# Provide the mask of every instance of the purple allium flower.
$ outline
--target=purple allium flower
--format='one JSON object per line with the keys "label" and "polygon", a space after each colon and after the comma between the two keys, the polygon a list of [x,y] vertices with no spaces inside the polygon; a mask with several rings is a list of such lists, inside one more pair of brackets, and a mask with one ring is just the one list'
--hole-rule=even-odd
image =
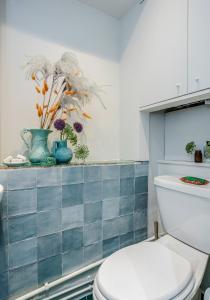
{"label": "purple allium flower", "polygon": [[54,123],[54,126],[57,130],[62,131],[65,127],[66,126],[65,121],[61,119],[57,119]]}
{"label": "purple allium flower", "polygon": [[77,122],[76,121],[73,125],[74,128],[77,133],[78,133],[82,132],[83,128],[83,125],[81,123]]}

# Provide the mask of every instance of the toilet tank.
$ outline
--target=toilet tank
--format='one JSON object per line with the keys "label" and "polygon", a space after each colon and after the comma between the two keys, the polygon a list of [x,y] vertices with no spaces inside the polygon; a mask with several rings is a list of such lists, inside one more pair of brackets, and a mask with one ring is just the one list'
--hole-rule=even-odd
{"label": "toilet tank", "polygon": [[180,176],[176,176],[159,176],[155,177],[154,182],[157,193],[157,197],[162,223],[164,228],[167,233],[181,241],[205,253],[210,254],[210,184],[203,186],[197,186],[190,184],[184,183],[180,180]]}

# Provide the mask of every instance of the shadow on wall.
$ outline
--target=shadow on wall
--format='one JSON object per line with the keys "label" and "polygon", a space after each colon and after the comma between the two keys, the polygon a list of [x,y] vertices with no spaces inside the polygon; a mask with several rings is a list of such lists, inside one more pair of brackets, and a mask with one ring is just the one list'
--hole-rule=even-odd
{"label": "shadow on wall", "polygon": [[[6,0],[1,0],[0,3],[0,26],[5,22],[6,8]],[[1,28],[0,31],[1,33]]]}
{"label": "shadow on wall", "polygon": [[124,53],[125,52],[127,47],[135,34],[136,30],[137,27],[140,20],[140,18],[146,4],[146,0],[141,4],[137,3],[138,4],[134,5],[122,19],[121,22],[121,34],[120,53],[120,58],[122,58]]}
{"label": "shadow on wall", "polygon": [[37,37],[57,43],[64,46],[76,49],[104,58],[114,61],[119,61],[119,45],[118,41],[119,37],[119,21],[112,17],[110,17],[99,11],[81,3],[76,0],[39,0],[35,1],[29,0],[14,1],[8,0],[6,4],[6,21],[7,25],[18,30],[31,34]]}

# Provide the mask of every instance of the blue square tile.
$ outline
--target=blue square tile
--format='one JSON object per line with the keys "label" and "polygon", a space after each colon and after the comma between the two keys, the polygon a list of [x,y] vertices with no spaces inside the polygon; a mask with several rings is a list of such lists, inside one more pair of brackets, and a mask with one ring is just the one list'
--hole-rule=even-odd
{"label": "blue square tile", "polygon": [[120,194],[120,183],[119,179],[115,180],[107,180],[103,181],[103,199],[112,198],[118,197]]}
{"label": "blue square tile", "polygon": [[0,273],[2,273],[8,270],[8,246],[3,246],[5,247],[0,247]]}
{"label": "blue square tile", "polygon": [[7,300],[9,298],[8,291],[8,272],[2,272],[1,270],[0,275],[0,300]]}
{"label": "blue square tile", "polygon": [[73,184],[69,185],[64,185],[62,188],[62,207],[66,207],[78,205],[83,203],[83,184]]}
{"label": "blue square tile", "polygon": [[143,210],[141,211],[135,212],[134,217],[134,227],[135,231],[146,227],[147,225],[147,210]]}
{"label": "blue square tile", "polygon": [[62,246],[61,233],[54,233],[56,234],[46,235],[48,236],[39,237],[37,241],[38,243],[38,259],[40,260],[53,256],[57,255],[61,253]]}
{"label": "blue square tile", "polygon": [[125,233],[132,232],[134,229],[134,218],[133,214],[129,214],[131,215],[121,216],[120,219],[120,235],[127,234]]}
{"label": "blue square tile", "polygon": [[101,240],[102,240],[102,224],[101,222],[97,222],[95,223],[89,224],[84,227],[84,245],[87,246],[97,242]]}
{"label": "blue square tile", "polygon": [[120,180],[120,195],[122,196],[126,196],[134,194],[134,178],[125,178]]}
{"label": "blue square tile", "polygon": [[133,212],[134,210],[135,200],[135,196],[133,195],[129,195],[131,196],[121,196],[120,199],[120,215],[125,215]]}
{"label": "blue square tile", "polygon": [[135,231],[134,234],[136,244],[138,242],[139,242],[143,241],[147,239],[147,227],[140,229]]}
{"label": "blue square tile", "polygon": [[121,165],[120,168],[120,176],[121,178],[125,178],[134,177],[134,164],[128,164],[124,165]]}
{"label": "blue square tile", "polygon": [[110,198],[112,199],[107,199],[103,200],[102,212],[103,214],[103,220],[106,220],[115,218],[119,216],[119,205],[120,199],[118,198]]}
{"label": "blue square tile", "polygon": [[127,233],[123,235],[120,236],[120,248],[126,247],[133,244],[134,242],[134,232],[130,232],[128,233]]}
{"label": "blue square tile", "polygon": [[8,223],[9,238],[9,242],[11,243],[19,241],[32,237],[36,236],[37,232],[36,215],[37,214],[30,214],[28,215],[18,216],[9,218]]}
{"label": "blue square tile", "polygon": [[37,239],[35,238],[31,238],[33,239],[30,239],[15,243],[11,244],[9,244],[8,252],[9,256],[9,268],[11,269],[15,268],[29,264],[33,263],[37,261]]}
{"label": "blue square tile", "polygon": [[114,237],[119,236],[120,228],[119,218],[115,219],[113,219],[104,221],[103,224],[103,238],[104,240],[107,239]]}
{"label": "blue square tile", "polygon": [[37,264],[35,263],[30,265],[18,268],[14,270],[10,270],[9,273],[9,291],[11,295],[16,296],[22,295],[28,292],[37,288],[38,287],[37,272]]}
{"label": "blue square tile", "polygon": [[65,208],[62,209],[62,229],[68,229],[83,226],[84,222],[84,206],[82,205],[78,205],[74,206]]}
{"label": "blue square tile", "polygon": [[39,212],[37,215],[37,228],[38,236],[41,236],[49,234],[58,232],[61,228],[61,211],[60,209],[58,210],[52,210],[44,212]]}
{"label": "blue square tile", "polygon": [[47,187],[37,188],[37,210],[40,211],[45,211],[53,209],[57,209],[61,208],[61,204],[62,192],[61,186],[57,187]]}
{"label": "blue square tile", "polygon": [[84,184],[84,202],[97,202],[102,200],[102,184],[100,180],[99,182],[95,182],[87,183]]}
{"label": "blue square tile", "polygon": [[49,282],[61,277],[62,273],[62,262],[61,255],[56,255],[58,256],[53,256],[38,262],[38,284],[41,285],[47,282]]}
{"label": "blue square tile", "polygon": [[84,249],[84,262],[86,265],[96,261],[102,259],[103,255],[103,249],[102,242],[100,242],[89,246],[86,246]]}
{"label": "blue square tile", "polygon": [[63,274],[64,275],[65,275],[75,270],[80,269],[83,264],[83,249],[81,248],[79,249],[73,250],[69,252],[64,253],[62,256]]}
{"label": "blue square tile", "polygon": [[7,170],[0,170],[0,184],[3,185],[5,191],[7,190],[8,186],[8,174]]}
{"label": "blue square tile", "polygon": [[3,218],[5,219],[0,219],[0,247],[3,247],[8,244],[8,223],[7,219]]}
{"label": "blue square tile", "polygon": [[8,199],[7,195],[7,191],[4,191],[3,194],[2,199],[0,203],[0,215],[2,218],[6,218],[8,213],[8,203],[7,199]]}
{"label": "blue square tile", "polygon": [[35,188],[36,186],[36,169],[32,169],[21,169],[19,170],[15,169],[8,171],[8,190],[15,190],[26,189]]}
{"label": "blue square tile", "polygon": [[84,220],[86,224],[91,223],[93,223],[97,221],[102,219],[102,202],[94,202],[96,203],[91,203],[85,204],[84,209]]}
{"label": "blue square tile", "polygon": [[84,178],[85,182],[93,182],[100,181],[101,179],[101,166],[88,166],[84,167]]}
{"label": "blue square tile", "polygon": [[135,197],[135,211],[142,210],[143,210],[147,209],[148,199],[148,195],[147,193],[144,193],[140,194],[136,194]]}
{"label": "blue square tile", "polygon": [[36,189],[31,189],[27,190],[22,190],[12,191],[8,191],[8,216],[12,216],[25,214],[32,213],[36,212],[37,208],[37,198]]}
{"label": "blue square tile", "polygon": [[136,194],[141,193],[147,193],[148,191],[148,177],[146,176],[142,176],[140,177],[136,177],[135,180],[135,192]]}
{"label": "blue square tile", "polygon": [[105,180],[116,179],[120,178],[120,166],[118,165],[106,165],[102,166],[102,179]]}
{"label": "blue square tile", "polygon": [[66,167],[62,168],[62,184],[64,185],[68,185],[74,183],[83,183],[84,181],[84,167],[79,166],[71,167],[67,166],[69,167]]}
{"label": "blue square tile", "polygon": [[139,162],[141,163],[135,163],[135,175],[136,177],[143,176],[148,176],[149,167],[148,163],[143,163]]}
{"label": "blue square tile", "polygon": [[106,257],[110,255],[118,250],[119,250],[120,246],[120,238],[118,237],[113,237],[115,238],[108,239],[103,241],[103,257]]}
{"label": "blue square tile", "polygon": [[63,252],[66,252],[72,250],[78,249],[82,247],[83,245],[83,227],[79,227],[75,228],[63,231],[62,234],[62,244]]}
{"label": "blue square tile", "polygon": [[37,170],[37,187],[44,187],[55,186],[59,186],[61,183],[61,168],[57,167],[51,167],[47,168],[41,168]]}

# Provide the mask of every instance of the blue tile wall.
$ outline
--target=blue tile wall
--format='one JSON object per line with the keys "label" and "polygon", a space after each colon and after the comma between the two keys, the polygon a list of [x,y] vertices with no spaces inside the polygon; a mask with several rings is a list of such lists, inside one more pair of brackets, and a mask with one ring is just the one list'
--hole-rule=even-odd
{"label": "blue tile wall", "polygon": [[[82,166],[65,166],[46,168],[14,169],[10,170],[0,169],[0,183],[4,185],[5,190],[0,207],[0,300],[13,299],[41,286],[45,283],[56,279],[93,262],[110,255],[121,248],[143,240],[147,237],[148,162],[138,163],[103,164]],[[86,296],[83,300],[91,300],[92,296]]]}

